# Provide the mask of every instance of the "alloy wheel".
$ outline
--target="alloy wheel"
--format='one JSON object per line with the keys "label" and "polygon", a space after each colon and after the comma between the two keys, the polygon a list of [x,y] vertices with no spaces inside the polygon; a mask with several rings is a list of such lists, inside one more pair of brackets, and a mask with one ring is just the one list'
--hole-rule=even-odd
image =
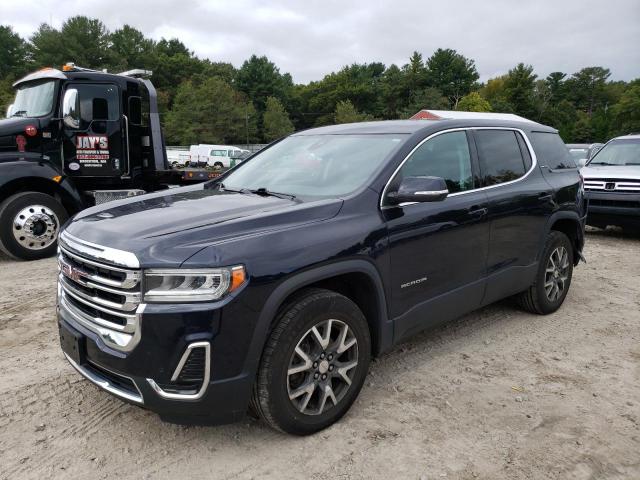
{"label": "alloy wheel", "polygon": [[557,301],[565,291],[569,273],[569,256],[567,250],[563,245],[554,249],[548,260],[545,272],[545,281],[544,286],[547,299],[552,302]]}
{"label": "alloy wheel", "polygon": [[290,360],[287,373],[287,387],[289,399],[298,411],[307,415],[319,415],[338,405],[349,389],[352,383],[354,370],[358,363],[358,343],[355,336],[347,324],[339,320],[329,319],[318,323],[308,330],[302,337],[296,346]]}
{"label": "alloy wheel", "polygon": [[13,234],[16,241],[22,246],[30,250],[40,250],[48,247],[56,241],[57,234],[59,227],[59,220],[54,211],[47,207],[42,205],[31,205],[23,209],[16,214],[13,223]]}

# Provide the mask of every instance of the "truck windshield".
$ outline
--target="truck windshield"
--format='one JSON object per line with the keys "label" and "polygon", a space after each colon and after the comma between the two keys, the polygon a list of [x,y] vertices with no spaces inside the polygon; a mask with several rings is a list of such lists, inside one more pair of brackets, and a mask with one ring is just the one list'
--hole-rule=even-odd
{"label": "truck windshield", "polygon": [[291,136],[258,154],[232,172],[222,180],[224,189],[237,191],[246,190],[264,190],[303,197],[322,198],[343,196],[353,192],[363,186],[376,170],[380,168],[384,160],[403,143],[407,135],[395,134],[377,134],[375,135],[297,135]]}
{"label": "truck windshield", "polygon": [[17,87],[16,97],[9,115],[13,117],[38,117],[46,115],[51,112],[53,105],[55,85],[55,80],[47,80],[40,82],[34,82],[23,84]]}
{"label": "truck windshield", "polygon": [[587,165],[591,166],[608,165],[614,166],[635,165],[640,165],[640,138],[634,139],[623,139],[611,141],[600,150]]}

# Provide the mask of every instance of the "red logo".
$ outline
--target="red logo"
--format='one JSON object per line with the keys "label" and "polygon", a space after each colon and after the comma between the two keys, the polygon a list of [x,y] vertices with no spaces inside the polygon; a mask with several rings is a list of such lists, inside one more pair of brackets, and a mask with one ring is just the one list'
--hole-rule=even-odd
{"label": "red logo", "polygon": [[18,149],[19,152],[25,152],[26,142],[27,144],[26,138],[22,135],[17,135],[16,138],[16,142]]}
{"label": "red logo", "polygon": [[37,129],[36,127],[32,125],[28,125],[25,129],[25,132],[28,136],[33,137],[37,135]]}
{"label": "red logo", "polygon": [[82,271],[72,266],[67,264],[61,263],[60,268],[62,273],[67,277],[74,281],[78,282],[84,275]]}

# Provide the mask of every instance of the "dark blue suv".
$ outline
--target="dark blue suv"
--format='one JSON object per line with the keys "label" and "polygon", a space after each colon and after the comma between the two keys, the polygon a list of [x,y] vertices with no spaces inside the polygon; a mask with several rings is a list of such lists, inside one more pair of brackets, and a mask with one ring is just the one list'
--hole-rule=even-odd
{"label": "dark blue suv", "polygon": [[582,180],[556,130],[528,121],[462,120],[372,122],[319,128],[294,134],[275,143],[214,181],[110,203],[80,212],[64,227],[59,244],[58,320],[62,347],[69,362],[90,381],[120,398],[156,411],[165,421],[206,424],[234,421],[251,409],[273,427],[295,434],[309,434],[331,425],[349,409],[363,385],[370,359],[411,335],[511,295],[528,311],[546,315],[561,307],[570,286],[573,268],[583,256],[585,208]]}

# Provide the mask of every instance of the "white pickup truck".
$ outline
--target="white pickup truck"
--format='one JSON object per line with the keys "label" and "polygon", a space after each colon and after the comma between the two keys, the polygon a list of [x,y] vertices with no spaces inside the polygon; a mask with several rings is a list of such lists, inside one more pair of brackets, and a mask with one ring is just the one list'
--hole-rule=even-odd
{"label": "white pickup truck", "polygon": [[190,166],[197,167],[201,167],[208,166],[216,168],[230,168],[241,161],[249,155],[249,151],[234,146],[226,145],[218,145],[200,144],[190,146]]}

